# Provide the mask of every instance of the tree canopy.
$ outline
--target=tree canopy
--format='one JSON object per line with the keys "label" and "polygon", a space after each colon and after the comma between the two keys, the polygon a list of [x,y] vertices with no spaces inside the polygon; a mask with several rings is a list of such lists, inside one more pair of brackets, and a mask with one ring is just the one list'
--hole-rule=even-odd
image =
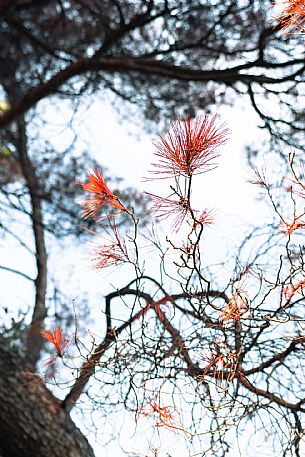
{"label": "tree canopy", "polygon": [[[10,327],[3,323],[0,345],[2,371],[8,375],[0,381],[1,415],[1,456],[86,456],[94,454],[86,439],[70,419],[70,413],[85,400],[105,421],[114,408],[122,406],[137,419],[153,419],[155,430],[165,428],[180,434],[189,442],[191,452],[207,455],[226,455],[230,449],[232,428],[239,435],[249,424],[254,436],[266,433],[275,456],[302,456],[304,402],[303,375],[303,355],[304,247],[297,236],[304,227],[304,178],[297,151],[304,152],[304,44],[300,34],[285,34],[278,23],[270,23],[272,2],[259,1],[151,0],[1,0],[0,5],[0,226],[3,243],[14,238],[20,249],[32,255],[35,274],[0,264],[0,268],[31,282],[34,296],[28,316]],[[229,280],[205,263],[202,251],[203,234],[213,222],[213,213],[207,208],[193,209],[192,188],[198,170],[210,171],[227,134],[212,117],[195,118],[198,112],[213,113],[224,104],[256,112],[263,139],[248,143],[251,161],[261,151],[283,158],[289,150],[286,176],[271,183],[266,172],[256,169],[252,184],[263,190],[273,212],[269,221],[250,232],[237,251],[221,262],[231,271]],[[91,153],[78,147],[78,132],[73,132],[69,144],[61,148],[48,140],[41,112],[49,103],[69,103],[71,118],[85,99],[93,94],[103,102],[110,95],[121,119],[131,118],[130,113],[141,113],[146,128],[169,128],[170,122],[185,114],[172,127],[171,134],[156,143],[159,167],[153,178],[172,177],[168,198],[150,194],[146,200],[138,191],[109,176]],[[107,229],[108,241],[95,252],[96,269],[121,264],[128,281],[106,296],[101,319],[101,334],[91,337],[90,344],[82,340],[74,310],[63,307],[64,321],[55,311],[53,330],[45,327],[61,291],[52,282],[47,258],[55,243],[65,243]],[[148,240],[158,259],[159,277],[146,274],[139,239],[141,215],[146,214],[149,200],[157,219],[175,218],[170,237],[162,244],[153,229]],[[80,223],[79,199],[85,190],[88,194],[84,210],[87,218]],[[40,361],[50,342],[55,352],[44,368]],[[57,368],[59,364],[68,381],[59,381]],[[178,242],[175,233],[185,229],[183,242]],[[60,400],[55,391],[58,387],[64,389]],[[24,234],[29,226],[32,240]],[[83,181],[89,168],[89,181]]]}
{"label": "tree canopy", "polygon": [[304,48],[298,37],[284,35],[278,27],[270,23],[272,2],[247,0],[218,2],[162,0],[112,1],[50,1],[41,2],[21,1],[4,2],[1,13],[2,19],[1,38],[1,67],[0,82],[11,104],[11,108],[3,112],[0,121],[2,127],[7,125],[19,115],[34,107],[41,100],[54,94],[75,99],[83,94],[113,92],[122,100],[136,104],[148,119],[160,120],[182,113],[194,114],[199,109],[204,110],[212,104],[235,103],[237,98],[241,98],[259,114],[262,127],[266,129],[274,141],[287,143],[295,148],[304,146],[302,133],[303,127],[302,102],[304,90]]}

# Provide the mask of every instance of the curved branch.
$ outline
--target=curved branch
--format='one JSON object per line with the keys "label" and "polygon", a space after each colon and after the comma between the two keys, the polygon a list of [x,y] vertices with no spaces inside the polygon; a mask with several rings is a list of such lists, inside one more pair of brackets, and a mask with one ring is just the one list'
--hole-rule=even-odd
{"label": "curved branch", "polygon": [[[66,83],[74,77],[79,76],[87,72],[93,72],[103,71],[112,73],[116,72],[121,73],[132,73],[134,72],[152,76],[153,75],[175,80],[204,82],[211,81],[229,84],[240,82],[247,84],[251,82],[256,82],[260,84],[277,84],[288,81],[298,75],[302,74],[305,70],[305,66],[303,61],[294,61],[294,65],[297,63],[302,63],[302,67],[291,75],[281,78],[271,78],[263,75],[247,74],[240,74],[241,67],[234,67],[221,70],[200,70],[168,63],[156,60],[147,60],[142,58],[114,56],[115,57],[103,57],[97,58],[95,56],[91,58],[83,58],[73,63],[54,75],[47,81],[32,89],[18,102],[0,115],[0,127],[4,127],[8,125],[21,115],[34,106],[41,100],[55,93],[62,85]],[[260,66],[253,62],[252,67]]]}
{"label": "curved branch", "polygon": [[[109,294],[108,299],[108,308],[110,305],[110,301],[114,298],[126,295],[131,295],[139,298],[143,298],[146,302],[146,306],[135,314],[117,329],[109,329],[103,341],[83,365],[79,375],[69,393],[61,404],[67,411],[71,410],[82,393],[85,386],[95,371],[95,368],[99,360],[109,347],[125,329],[142,316],[147,313],[149,309],[153,309],[164,328],[165,331],[169,332],[172,338],[173,344],[178,350],[186,364],[186,372],[195,379],[199,379],[201,384],[204,376],[213,376],[213,373],[200,368],[197,364],[193,362],[185,343],[179,331],[171,323],[159,306],[166,300],[172,302],[176,299],[182,298],[183,293],[170,296],[166,296],[155,302],[149,294],[135,289],[130,289],[127,287]],[[252,374],[251,370],[243,372],[240,369],[235,373],[234,378],[247,389],[259,396],[266,398],[280,406],[287,408],[294,411],[300,411],[305,412],[305,409],[302,408],[303,400],[296,403],[291,403],[284,400],[278,396],[261,388],[256,387],[246,378],[246,374]],[[274,361],[286,356],[292,351],[295,344],[294,341],[284,352],[264,363],[264,367],[270,366]],[[227,298],[225,294],[217,291],[211,291],[213,295],[219,296]]]}
{"label": "curved branch", "polygon": [[300,402],[296,403],[291,403],[284,400],[280,397],[274,394],[260,388],[253,386],[253,384],[241,373],[239,373],[238,378],[239,382],[245,387],[252,392],[258,395],[268,399],[272,402],[276,403],[278,405],[294,411],[300,411],[305,412],[305,409],[301,407],[301,403]]}
{"label": "curved branch", "polygon": [[36,281],[35,280],[26,274],[15,269],[1,265],[0,264],[0,269],[16,274],[32,282]]}
{"label": "curved branch", "polygon": [[268,360],[262,363],[258,366],[254,368],[248,370],[244,370],[243,373],[246,376],[259,372],[271,366],[275,361],[283,362],[286,357],[295,350],[297,345],[297,341],[293,341],[288,347],[288,348],[281,352],[275,355]]}
{"label": "curved branch", "polygon": [[[109,294],[106,298],[109,307],[110,299],[127,295],[131,295],[136,297],[143,298],[146,302],[146,306],[138,312],[116,329],[108,328],[104,340],[97,347],[93,353],[89,356],[87,360],[82,366],[80,370],[79,375],[76,380],[70,391],[62,402],[62,407],[69,412],[72,409],[82,393],[89,380],[94,373],[97,364],[106,351],[122,332],[135,321],[148,311],[153,301],[150,295],[135,289],[124,288]],[[108,309],[108,314],[106,318],[110,315],[110,311]]]}

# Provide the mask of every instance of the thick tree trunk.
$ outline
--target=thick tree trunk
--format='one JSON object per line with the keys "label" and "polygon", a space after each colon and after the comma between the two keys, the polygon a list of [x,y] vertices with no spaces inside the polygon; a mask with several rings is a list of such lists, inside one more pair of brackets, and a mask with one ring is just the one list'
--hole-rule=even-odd
{"label": "thick tree trunk", "polygon": [[1,457],[94,457],[94,453],[87,440],[72,421],[68,413],[60,407],[60,403],[46,388],[40,381],[29,382],[29,377],[21,373],[25,368],[22,360],[16,351],[6,347],[1,339],[0,344],[0,451]]}

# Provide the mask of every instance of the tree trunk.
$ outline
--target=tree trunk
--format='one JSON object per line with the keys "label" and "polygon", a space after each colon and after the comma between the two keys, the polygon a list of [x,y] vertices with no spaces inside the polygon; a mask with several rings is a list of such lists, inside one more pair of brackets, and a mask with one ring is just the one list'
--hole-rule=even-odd
{"label": "tree trunk", "polygon": [[16,145],[21,166],[30,198],[31,204],[31,219],[35,245],[35,250],[37,271],[37,275],[35,281],[35,301],[31,323],[28,330],[27,341],[27,360],[31,362],[30,369],[34,372],[45,342],[41,336],[41,333],[47,313],[46,303],[47,283],[47,257],[45,239],[45,231],[43,221],[43,215],[40,184],[35,168],[29,155],[27,142],[26,121],[21,117],[17,120],[16,127],[17,125]]}
{"label": "tree trunk", "polygon": [[0,452],[1,457],[94,457],[93,451],[85,437],[75,425],[66,411],[60,407],[60,401],[53,396],[40,380],[29,381],[29,377],[22,373],[25,368],[23,361],[15,349],[9,349],[5,342],[1,339],[0,350]]}

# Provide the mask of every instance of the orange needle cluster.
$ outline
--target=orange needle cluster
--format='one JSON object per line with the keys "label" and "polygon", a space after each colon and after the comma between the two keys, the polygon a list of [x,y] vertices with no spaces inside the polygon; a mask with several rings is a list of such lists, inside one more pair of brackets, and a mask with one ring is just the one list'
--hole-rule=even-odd
{"label": "orange needle cluster", "polygon": [[[119,213],[127,210],[120,202],[117,196],[113,194],[111,190],[107,186],[101,170],[96,169],[91,172],[87,178],[88,182],[83,183],[79,181],[76,183],[81,185],[84,191],[88,192],[90,194],[84,201],[83,218],[96,217],[101,208],[106,205],[110,205],[120,211],[116,213],[107,216],[114,216]],[[116,265],[129,259],[125,243],[121,240],[115,224],[110,224],[114,236],[109,244],[100,245],[94,249],[94,255],[93,260],[96,269],[101,269],[108,266]],[[97,235],[97,233],[91,230],[87,229],[86,230],[95,235]]]}
{"label": "orange needle cluster", "polygon": [[140,408],[140,413],[146,417],[156,417],[155,427],[160,427],[162,426],[166,428],[173,429],[182,429],[177,423],[177,419],[175,416],[179,415],[175,407],[169,406],[162,406],[155,400],[151,400],[149,404],[144,407]]}
{"label": "orange needle cluster", "polygon": [[[278,26],[283,29],[284,34],[288,34],[294,29],[298,29],[304,32],[305,26],[304,28],[305,14],[305,4],[304,0],[285,0],[280,2],[280,4],[282,7],[281,11],[274,16],[271,20],[277,21]],[[274,4],[277,6],[279,4]]]}
{"label": "orange needle cluster", "polygon": [[215,167],[214,160],[219,155],[217,149],[227,141],[229,130],[222,125],[218,127],[214,126],[218,115],[214,115],[210,120],[208,116],[198,116],[194,121],[187,117],[182,120],[178,120],[172,123],[172,127],[166,138],[160,137],[159,141],[155,143],[157,150],[155,154],[159,159],[158,163],[154,164],[158,169],[157,173],[163,173],[169,176],[175,176],[179,175],[190,176],[196,173],[203,173],[210,170]]}
{"label": "orange needle cluster", "polygon": [[283,293],[287,301],[289,301],[296,293],[303,294],[305,285],[305,279],[304,279],[295,284],[296,285],[290,284],[288,285],[283,288]]}
{"label": "orange needle cluster", "polygon": [[305,221],[303,220],[299,217],[297,217],[294,215],[292,220],[291,222],[283,221],[280,224],[281,230],[285,235],[289,236],[294,232],[299,229],[305,227]]}
{"label": "orange needle cluster", "polygon": [[84,191],[88,192],[90,194],[84,201],[83,216],[85,219],[91,217],[96,217],[101,208],[106,205],[110,205],[115,208],[119,210],[119,212],[126,211],[125,207],[120,203],[117,196],[115,196],[107,186],[105,181],[101,170],[96,169],[91,172],[87,178],[88,182],[84,183],[78,180],[77,183],[82,186]]}
{"label": "orange needle cluster", "polygon": [[119,233],[115,225],[111,225],[114,237],[113,241],[111,243],[104,245],[100,245],[94,249],[94,256],[92,259],[95,265],[95,269],[101,269],[105,267],[116,265],[125,262],[128,258],[128,254],[125,242],[121,240]]}
{"label": "orange needle cluster", "polygon": [[232,319],[236,321],[240,320],[241,316],[248,311],[249,307],[248,300],[242,296],[239,290],[236,290],[229,301],[220,312],[218,320],[222,322],[226,322]]}
{"label": "orange needle cluster", "polygon": [[209,373],[211,369],[213,369],[212,373],[214,378],[218,380],[230,382],[234,378],[236,371],[237,367],[237,363],[236,354],[224,343],[218,343],[214,342],[215,348],[214,350],[212,349],[209,356],[202,359],[208,362],[208,363],[203,370],[205,374]]}
{"label": "orange needle cluster", "polygon": [[57,327],[55,330],[51,331],[43,331],[41,332],[41,336],[46,339],[55,347],[57,354],[57,356],[62,357],[65,350],[70,341],[63,336],[62,331],[60,327]]}

